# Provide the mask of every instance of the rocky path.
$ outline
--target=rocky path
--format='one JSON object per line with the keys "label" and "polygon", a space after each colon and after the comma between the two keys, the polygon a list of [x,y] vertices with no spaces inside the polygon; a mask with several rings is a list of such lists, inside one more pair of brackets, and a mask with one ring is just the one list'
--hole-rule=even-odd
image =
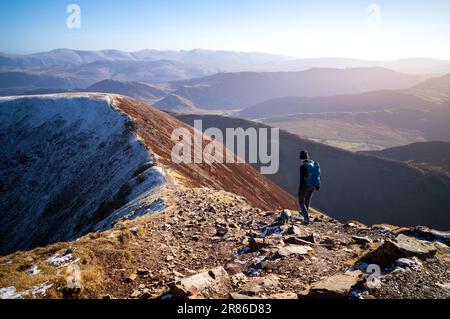
{"label": "rocky path", "polygon": [[[168,189],[165,197],[169,206],[164,212],[116,224],[112,230],[87,236],[78,242],[63,244],[52,250],[51,254],[71,247],[74,260],[79,255],[82,275],[89,272],[89,267],[101,270],[102,276],[96,279],[97,285],[84,284],[82,289],[69,291],[69,297],[86,298],[307,298],[450,298],[450,250],[448,246],[448,235],[423,228],[409,229],[385,225],[368,227],[356,222],[343,224],[316,211],[312,213],[313,222],[307,226],[301,225],[301,218],[294,211],[287,225],[280,222],[281,211],[261,211],[250,206],[245,199],[229,193],[207,189]],[[0,259],[0,287],[4,287],[5,279],[1,277],[3,264],[9,263],[14,265],[24,258],[23,252]],[[23,270],[41,263],[51,253],[47,250],[33,253]],[[55,283],[46,296],[57,296],[68,289]]]}

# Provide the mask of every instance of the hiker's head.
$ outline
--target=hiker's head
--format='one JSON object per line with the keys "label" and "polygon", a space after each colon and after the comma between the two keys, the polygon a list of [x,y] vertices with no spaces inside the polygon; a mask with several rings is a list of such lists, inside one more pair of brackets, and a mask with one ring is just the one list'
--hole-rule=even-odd
{"label": "hiker's head", "polygon": [[301,160],[305,160],[309,159],[309,155],[307,150],[303,150],[300,152],[300,156],[299,156]]}

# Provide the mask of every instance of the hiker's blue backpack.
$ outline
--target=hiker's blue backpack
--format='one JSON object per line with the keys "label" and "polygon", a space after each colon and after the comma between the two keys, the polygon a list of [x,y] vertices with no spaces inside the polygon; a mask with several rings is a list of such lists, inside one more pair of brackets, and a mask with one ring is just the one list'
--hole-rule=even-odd
{"label": "hiker's blue backpack", "polygon": [[310,160],[307,161],[302,164],[307,166],[306,167],[306,171],[307,173],[304,179],[305,184],[308,186],[313,186],[315,187],[320,185],[321,181],[321,174],[320,167],[319,163]]}

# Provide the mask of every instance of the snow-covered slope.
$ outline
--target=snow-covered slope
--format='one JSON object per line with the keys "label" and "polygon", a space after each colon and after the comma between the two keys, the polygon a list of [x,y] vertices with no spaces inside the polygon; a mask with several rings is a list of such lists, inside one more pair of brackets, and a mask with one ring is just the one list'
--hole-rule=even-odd
{"label": "snow-covered slope", "polygon": [[188,164],[174,164],[171,159],[171,151],[175,143],[170,137],[174,129],[182,127],[193,132],[193,128],[164,113],[140,101],[118,95],[95,93],[71,93],[53,95],[0,98],[0,189],[0,255],[64,240],[71,240],[92,231],[107,229],[119,219],[129,219],[165,209],[170,201],[161,195],[168,184],[172,186],[207,187],[232,192],[245,197],[254,206],[267,209],[296,207],[295,199],[247,164]]}
{"label": "snow-covered slope", "polygon": [[[154,159],[148,149],[137,137],[134,124],[126,115],[113,105],[109,95],[73,94],[59,95],[5,98],[0,98],[0,203],[0,254],[63,240],[73,239],[80,235],[94,230],[107,228],[116,220],[122,217],[120,213],[111,214],[117,209],[165,183],[165,175],[162,169],[154,165]],[[148,203],[150,209],[155,206]]]}

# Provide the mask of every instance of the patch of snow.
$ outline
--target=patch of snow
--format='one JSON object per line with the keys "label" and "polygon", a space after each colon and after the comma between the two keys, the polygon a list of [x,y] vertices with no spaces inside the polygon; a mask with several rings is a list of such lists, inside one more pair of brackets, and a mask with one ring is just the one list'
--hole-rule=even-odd
{"label": "patch of snow", "polygon": [[255,263],[255,265],[259,263],[260,263],[265,260],[267,256],[257,256],[259,257],[254,257],[252,261],[254,265]]}
{"label": "patch of snow", "polygon": [[21,299],[23,298],[23,294],[16,291],[16,289],[14,286],[10,286],[12,287],[0,288],[0,299]]}
{"label": "patch of snow", "polygon": [[[125,220],[133,220],[144,215],[156,213],[165,210],[168,206],[166,203],[165,198],[161,197],[152,197],[149,193],[145,193],[145,194],[130,202],[112,214],[107,218],[95,226],[95,230],[99,230],[107,228],[111,225],[118,221]],[[153,199],[154,199],[149,205],[147,202]],[[158,190],[155,194],[159,195]]]}
{"label": "patch of snow", "polygon": [[29,273],[31,275],[36,275],[40,273],[41,273],[41,271],[36,264],[34,265],[29,269],[25,271],[27,271],[27,273]]}
{"label": "patch of snow", "polygon": [[435,230],[431,230],[431,234],[432,234],[438,238],[438,239],[443,240],[450,240],[450,233],[448,232],[443,232]]}
{"label": "patch of snow", "polygon": [[46,282],[39,285],[34,286],[29,289],[29,293],[30,293],[33,299],[34,299],[38,296],[37,295],[45,296],[48,289],[52,287],[53,285],[54,284],[49,284]]}
{"label": "patch of snow", "polygon": [[46,260],[48,261],[47,262],[52,265],[57,267],[69,264],[73,257],[72,254],[61,255],[58,253],[56,253]]}
{"label": "patch of snow", "polygon": [[[135,176],[136,172],[154,162],[153,156],[130,128],[130,118],[113,104],[113,99],[108,94],[61,94],[0,98],[0,156],[4,165],[0,171],[0,178],[6,186],[6,190],[0,198],[0,232],[9,239],[0,249],[0,254],[6,254],[15,250],[31,248],[45,233],[47,243],[66,240],[73,240],[91,231],[98,230],[92,223],[93,219],[99,224],[114,211],[99,212],[99,207],[104,204],[126,201],[134,201],[134,205],[130,205],[119,214],[119,218],[142,205],[143,201],[137,199],[152,189],[162,188],[166,181],[166,176],[162,168],[154,166]],[[116,199],[122,186],[127,189],[126,198]],[[156,205],[142,214],[161,209],[161,205]],[[111,228],[111,221],[102,224],[104,230]],[[122,208],[113,206],[112,210]]]}
{"label": "patch of snow", "polygon": [[395,264],[396,266],[401,268],[404,269],[408,269],[416,271],[420,271],[421,263],[420,261],[415,258],[413,259],[405,258],[401,258],[397,260],[396,259]]}

